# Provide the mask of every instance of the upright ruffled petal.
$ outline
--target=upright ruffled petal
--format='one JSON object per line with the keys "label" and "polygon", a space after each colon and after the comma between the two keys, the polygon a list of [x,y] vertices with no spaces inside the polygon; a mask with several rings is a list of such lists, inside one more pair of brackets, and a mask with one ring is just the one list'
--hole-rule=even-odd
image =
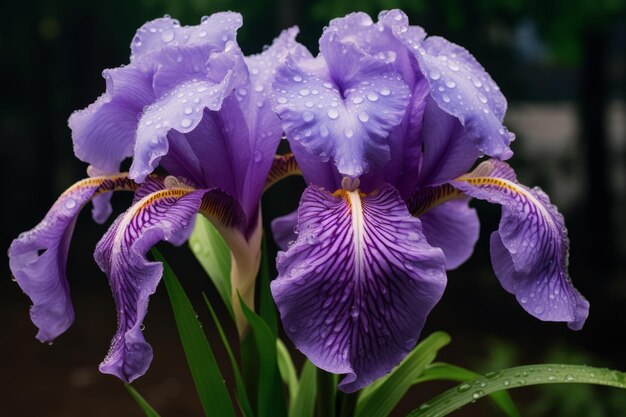
{"label": "upright ruffled petal", "polygon": [[474,172],[451,182],[452,185],[470,196],[502,205],[502,216],[498,231],[491,235],[491,256],[495,272],[503,287],[515,296],[519,303],[527,312],[541,320],[567,322],[571,329],[578,330],[582,327],[588,315],[589,303],[574,287],[568,273],[569,241],[563,218],[544,192],[538,188],[530,189],[518,183],[512,169],[505,163],[494,160],[489,160],[478,166]]}
{"label": "upright ruffled petal", "polygon": [[119,171],[120,164],[125,158],[132,156],[138,117],[142,112],[144,107],[155,99],[152,87],[152,80],[155,69],[153,65],[147,64],[138,65],[132,64],[127,66],[103,71],[103,76],[107,81],[106,92],[92,104],[85,109],[75,112],[70,116],[68,124],[71,129],[75,155],[81,160],[90,164],[98,171],[104,174],[109,174]]}
{"label": "upright ruffled petal", "polygon": [[181,26],[178,20],[167,16],[147,22],[138,29],[131,44],[131,61],[146,59],[149,54],[173,47],[186,46],[192,46],[196,44],[208,45],[209,49],[222,49],[227,42],[236,40],[237,29],[242,26],[243,20],[241,14],[230,12],[223,12],[203,17],[200,25],[192,26]]}
{"label": "upright ruffled petal", "polygon": [[39,328],[37,338],[43,342],[50,342],[65,331],[73,322],[74,314],[70,298],[66,272],[68,250],[77,216],[84,205],[97,195],[116,190],[133,190],[138,187],[124,175],[90,178],[78,182],[63,193],[54,204],[40,223],[33,229],[22,234],[12,242],[8,252],[10,260],[10,268],[19,286],[33,302],[30,313],[32,322]]}
{"label": "upright ruffled petal", "polygon": [[508,159],[512,154],[508,144],[515,138],[502,123],[507,106],[506,100],[496,84],[484,69],[467,50],[440,37],[429,37],[424,40],[410,31],[398,31],[397,35],[415,55],[422,73],[429,83],[432,96],[441,109],[458,119],[467,130],[469,137],[480,152],[501,159]]}
{"label": "upright ruffled petal", "polygon": [[150,248],[160,241],[180,242],[181,233],[188,229],[197,212],[200,211],[217,220],[221,227],[241,227],[245,221],[240,209],[232,199],[219,190],[197,190],[186,187],[161,190],[148,194],[121,215],[117,219],[98,244],[94,255],[99,267],[108,275],[118,314],[118,329],[113,339],[109,353],[100,366],[101,372],[115,375],[126,382],[130,382],[145,373],[152,359],[152,348],[144,339],[141,327],[148,305],[148,297],[154,293],[162,275],[163,268],[161,262],[151,262],[146,259],[146,255]]}
{"label": "upright ruffled petal", "polygon": [[211,74],[211,78],[195,79],[182,82],[148,107],[144,111],[137,128],[133,162],[129,172],[132,178],[140,182],[156,168],[162,156],[166,155],[168,151],[168,142],[166,138],[169,131],[173,129],[181,133],[188,133],[195,129],[203,118],[204,109],[215,111],[220,109],[225,98],[230,95],[234,88],[242,82],[241,66],[243,61],[242,55],[236,47],[232,46],[230,50],[220,53],[215,53],[207,60],[206,69]]}
{"label": "upright ruffled petal", "polygon": [[441,184],[468,172],[479,156],[479,152],[475,145],[469,137],[467,131],[461,124],[457,118],[448,114],[439,108],[432,98],[426,98],[425,103],[425,108],[423,116],[422,128],[423,158],[418,175],[414,175],[418,186],[422,187]]}
{"label": "upright ruffled petal", "polygon": [[[278,70],[273,83],[275,109],[282,121],[283,128],[290,142],[299,141],[307,151],[325,160],[332,158],[341,174],[357,177],[372,169],[381,168],[389,159],[389,147],[387,140],[390,130],[401,122],[409,96],[408,88],[389,62],[365,54],[351,43],[342,43],[335,34],[330,33],[319,42],[323,56],[312,60],[303,60],[296,62],[291,56]],[[343,71],[331,72],[330,61],[336,66],[341,64]]]}
{"label": "upright ruffled petal", "polygon": [[298,240],[278,255],[277,265],[280,276],[270,285],[287,334],[300,350],[317,366],[327,371],[347,375],[338,385],[343,391],[353,392],[389,372],[415,345],[428,314],[441,297],[446,283],[444,258],[441,251],[430,246],[424,237],[419,220],[411,216],[396,190],[385,184],[378,193],[368,195],[340,190],[333,194],[310,186],[303,195],[298,215]]}

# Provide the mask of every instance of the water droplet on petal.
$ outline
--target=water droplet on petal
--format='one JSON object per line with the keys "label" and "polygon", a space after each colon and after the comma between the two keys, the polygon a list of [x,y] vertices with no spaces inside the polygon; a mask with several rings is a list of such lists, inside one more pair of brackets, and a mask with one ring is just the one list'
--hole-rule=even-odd
{"label": "water droplet on petal", "polygon": [[302,81],[302,77],[298,75],[295,75],[292,77],[293,81],[297,82],[301,82]]}
{"label": "water droplet on petal", "polygon": [[193,109],[190,107],[188,107],[184,109],[184,114],[189,115],[193,112]]}
{"label": "water droplet on petal", "polygon": [[365,112],[360,112],[358,116],[358,118],[360,121],[365,123],[366,122],[369,120],[369,115]]}
{"label": "water droplet on petal", "polygon": [[171,30],[167,30],[161,34],[161,38],[163,42],[167,43],[171,42],[174,38],[174,32]]}
{"label": "water droplet on petal", "polygon": [[300,96],[303,96],[304,97],[309,95],[310,94],[310,90],[306,89],[303,89],[299,91]]}
{"label": "water droplet on petal", "polygon": [[181,126],[184,128],[191,126],[192,122],[192,120],[188,118],[184,118],[181,122]]}
{"label": "water droplet on petal", "polygon": [[452,80],[446,80],[445,83],[448,88],[454,88],[456,85],[456,83]]}
{"label": "water droplet on petal", "polygon": [[535,314],[540,315],[544,312],[544,307],[540,306],[536,306],[538,307],[535,307],[534,312]]}
{"label": "water droplet on petal", "polygon": [[487,98],[483,93],[479,92],[478,95],[479,100],[483,103],[487,103],[488,99]]}
{"label": "water droplet on petal", "polygon": [[344,131],[344,135],[348,138],[349,138],[353,137],[354,133],[352,129],[349,127],[347,127]]}
{"label": "water droplet on petal", "polygon": [[313,113],[309,111],[305,111],[302,116],[302,117],[305,122],[309,122],[313,120],[315,117],[314,113]]}
{"label": "water droplet on petal", "polygon": [[383,96],[387,96],[391,94],[390,88],[384,87],[380,90],[380,94]]}
{"label": "water droplet on petal", "polygon": [[327,111],[327,114],[330,119],[337,119],[339,115],[338,111],[334,109],[331,109]]}
{"label": "water droplet on petal", "polygon": [[438,71],[432,70],[429,75],[431,79],[436,80],[438,80],[441,76],[441,75]]}
{"label": "water droplet on petal", "polygon": [[457,71],[459,70],[459,66],[455,63],[452,61],[448,61],[448,68],[453,71]]}
{"label": "water droplet on petal", "polygon": [[278,97],[277,100],[278,103],[283,104],[287,103],[287,98],[280,96],[282,97]]}
{"label": "water droplet on petal", "polygon": [[76,202],[73,198],[69,198],[65,203],[65,207],[68,209],[71,209],[75,207],[76,206]]}
{"label": "water droplet on petal", "polygon": [[376,93],[372,92],[370,92],[367,96],[368,100],[374,102],[378,100],[378,95]]}
{"label": "water droplet on petal", "polygon": [[362,96],[357,96],[353,98],[352,101],[355,104],[359,104],[363,102],[364,100]]}
{"label": "water droplet on petal", "polygon": [[451,100],[449,96],[445,94],[442,95],[442,99],[445,103],[449,103]]}
{"label": "water droplet on petal", "polygon": [[262,153],[258,150],[254,152],[254,162],[258,163],[261,162],[262,158]]}
{"label": "water droplet on petal", "polygon": [[319,132],[322,137],[328,137],[330,133],[328,127],[325,125],[321,125],[319,128]]}

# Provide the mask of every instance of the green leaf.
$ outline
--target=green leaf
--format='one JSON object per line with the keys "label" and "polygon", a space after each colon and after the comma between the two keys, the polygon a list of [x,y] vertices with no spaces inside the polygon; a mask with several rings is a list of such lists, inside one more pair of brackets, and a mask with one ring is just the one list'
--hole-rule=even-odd
{"label": "green leaf", "polygon": [[234,317],[231,298],[231,255],[229,247],[215,227],[207,218],[202,215],[197,215],[196,217],[194,229],[189,239],[190,248],[201,265],[206,272],[218,291],[231,316]]}
{"label": "green leaf", "polygon": [[317,375],[317,368],[308,360],[306,360],[301,371],[300,380],[294,401],[290,404],[289,413],[289,417],[313,417],[316,397]]}
{"label": "green leaf", "polygon": [[163,263],[163,276],[174,314],[180,337],[193,379],[206,416],[234,417],[235,413],[230,398],[229,394],[213,353],[191,304],[177,278],[161,254],[153,247],[152,252],[156,260]]}
{"label": "green leaf", "polygon": [[139,393],[136,389],[129,384],[125,384],[125,386],[131,395],[136,401],[142,409],[147,417],[160,417],[158,413],[152,407]]}
{"label": "green leaf", "polygon": [[521,366],[488,373],[483,376],[464,383],[443,393],[431,400],[423,404],[417,409],[411,412],[407,417],[438,417],[445,416],[467,404],[487,395],[500,391],[527,386],[543,384],[568,383],[578,383],[602,385],[626,389],[626,373],[612,370],[576,365],[541,364],[537,365]]}
{"label": "green leaf", "polygon": [[277,354],[278,366],[282,380],[287,385],[290,398],[290,404],[294,402],[298,389],[298,380],[293,362],[290,354],[284,343],[279,339],[276,340],[277,346]]}
{"label": "green leaf", "polygon": [[317,374],[317,388],[316,392],[317,414],[318,417],[335,417],[337,393],[337,387],[338,377],[336,374],[330,373],[320,369]]}
{"label": "green leaf", "polygon": [[414,383],[417,378],[435,358],[438,350],[450,342],[450,336],[443,332],[435,332],[418,344],[413,350],[392,372],[364,390],[357,404],[355,416],[360,417],[384,417],[389,415],[393,409]]}
{"label": "green leaf", "polygon": [[262,254],[260,270],[259,291],[259,314],[267,324],[271,330],[276,339],[278,336],[278,321],[276,308],[270,289],[270,282],[268,254],[265,234],[262,241]]}
{"label": "green leaf", "polygon": [[258,395],[257,399],[258,417],[286,417],[287,413],[284,389],[280,375],[277,362],[277,356],[276,339],[267,323],[259,316],[248,308],[240,297],[239,299],[242,310],[250,326],[260,361],[259,366]]}
{"label": "green leaf", "polygon": [[[436,380],[446,380],[460,382],[465,382],[483,376],[479,374],[461,367],[445,363],[433,363],[426,368],[423,373],[419,376],[415,382],[417,384],[424,382]],[[500,391],[489,395],[495,404],[506,414],[510,417],[520,417],[519,412],[507,391]]]}
{"label": "green leaf", "polygon": [[244,383],[238,364],[232,351],[232,349],[219,320],[205,293],[203,293],[204,300],[209,310],[215,325],[228,355],[235,378],[237,398],[239,406],[245,417],[255,417],[247,395]]}

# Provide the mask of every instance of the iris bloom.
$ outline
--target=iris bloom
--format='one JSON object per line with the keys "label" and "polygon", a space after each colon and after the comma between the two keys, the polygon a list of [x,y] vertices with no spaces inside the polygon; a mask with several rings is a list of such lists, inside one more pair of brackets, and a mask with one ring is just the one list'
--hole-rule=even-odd
{"label": "iris bloom", "polygon": [[[588,303],[573,286],[567,273],[568,241],[562,216],[541,190],[519,184],[512,169],[503,161],[513,155],[508,145],[515,137],[501,124],[508,104],[496,84],[468,51],[440,37],[427,37],[421,27],[409,26],[407,17],[398,10],[382,13],[376,24],[366,14],[356,13],[331,21],[319,40],[319,56],[291,55],[279,68],[273,82],[273,104],[308,186],[296,214],[276,220],[272,228],[285,250],[277,256],[278,277],[271,286],[287,335],[314,364],[327,371],[346,375],[338,386],[351,393],[390,371],[415,346],[427,316],[442,296],[446,283],[446,270],[458,267],[471,255],[480,227],[475,211],[467,205],[471,197],[502,205],[500,228],[491,235],[491,260],[498,279],[528,313],[542,320],[567,322],[571,329],[580,329],[588,314]],[[483,155],[493,157],[470,170]],[[290,236],[296,222],[297,237]]]}
{"label": "iris bloom", "polygon": [[[188,238],[197,212],[203,214],[214,223],[230,246],[233,262],[233,288],[251,305],[260,253],[260,200],[282,132],[279,120],[266,100],[267,82],[278,63],[287,53],[296,54],[301,47],[294,42],[296,29],[286,31],[262,54],[244,58],[236,42],[236,32],[243,22],[237,13],[219,13],[202,19],[201,25],[185,27],[167,16],[147,23],[139,29],[131,44],[131,61],[129,65],[105,71],[106,91],[95,103],[71,116],[69,120],[76,156],[89,164],[90,178],[80,181],[64,192],[39,224],[13,241],[9,251],[11,269],[19,285],[32,301],[31,318],[39,330],[36,338],[49,343],[71,326],[74,317],[66,274],[67,254],[75,222],[81,208],[91,200],[94,204],[94,216],[97,221],[104,222],[111,211],[108,200],[111,191],[125,190],[135,192],[134,204],[117,218],[97,246],[94,257],[109,279],[118,315],[118,327],[108,354],[99,368],[128,382],[144,374],[152,359],[152,349],[143,337],[142,326],[150,295],[154,292],[162,274],[162,263],[146,260],[146,252],[160,240],[181,244]],[[120,163],[128,157],[133,157],[129,173],[119,173]],[[152,173],[159,166],[170,175],[166,177]],[[235,307],[240,330],[243,323]]]}

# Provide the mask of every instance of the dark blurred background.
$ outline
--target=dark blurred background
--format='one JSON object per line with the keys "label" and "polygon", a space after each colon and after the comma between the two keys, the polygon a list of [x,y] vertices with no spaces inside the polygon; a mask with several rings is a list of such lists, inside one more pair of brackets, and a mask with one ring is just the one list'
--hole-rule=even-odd
{"label": "dark blurred background", "polygon": [[[17,234],[36,225],[63,189],[84,176],[86,166],[73,157],[67,118],[73,110],[85,107],[105,90],[101,70],[128,63],[130,41],[136,29],[147,20],[169,14],[186,24],[198,24],[201,16],[228,9],[243,13],[245,24],[239,33],[239,42],[246,54],[258,52],[283,28],[296,24],[301,27],[300,41],[316,53],[319,34],[330,18],[361,9],[375,17],[380,10],[401,7],[409,14],[412,23],[467,47],[498,83],[509,101],[507,126],[517,134],[512,163],[523,183],[542,186],[565,215],[571,240],[570,272],[576,285],[591,302],[591,314],[583,331],[569,332],[564,325],[540,322],[525,314],[510,295],[501,289],[490,267],[487,236],[498,226],[499,208],[478,204],[483,233],[472,260],[449,274],[448,291],[429,319],[424,335],[437,329],[451,332],[454,343],[443,351],[441,359],[479,370],[546,361],[582,363],[626,369],[624,333],[626,326],[626,115],[625,100],[626,22],[624,0],[523,1],[403,0],[216,0],[155,0],[92,2],[73,0],[4,1],[0,40],[2,94],[0,118],[0,174],[5,179],[0,234],[3,251]],[[92,260],[92,250],[106,227],[93,224],[86,209],[80,218],[71,249],[68,272],[76,311],[76,323],[50,347],[34,340],[35,329],[28,319],[29,302],[12,281],[5,256],[0,263],[0,321],[0,416],[138,416],[142,414],[119,381],[96,371],[115,329],[115,313],[107,281]],[[146,322],[146,336],[155,349],[155,359],[149,373],[134,384],[164,416],[200,416],[201,411],[181,349],[166,295],[162,287],[153,298]],[[626,416],[626,394],[615,390],[592,387],[543,387],[512,392],[525,416]],[[201,290],[217,300],[216,293],[187,249],[162,248],[197,306],[201,319],[207,324],[211,321],[198,301]],[[295,209],[304,182],[292,178],[268,192],[264,199],[265,213],[284,214]],[[406,412],[448,385],[431,384],[410,391],[402,406]],[[463,416],[498,415],[486,400],[456,413]],[[129,196],[116,196],[113,201],[118,212],[129,203]],[[218,346],[215,333],[208,337]]]}

